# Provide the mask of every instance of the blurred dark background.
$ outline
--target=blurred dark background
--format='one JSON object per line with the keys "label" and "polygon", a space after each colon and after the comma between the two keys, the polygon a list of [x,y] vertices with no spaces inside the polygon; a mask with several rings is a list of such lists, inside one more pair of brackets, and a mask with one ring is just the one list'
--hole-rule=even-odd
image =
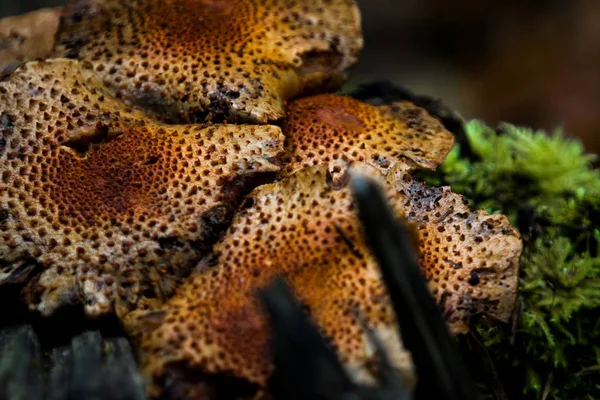
{"label": "blurred dark background", "polygon": [[[600,0],[541,0],[533,1],[511,0],[357,0],[362,10],[365,48],[349,85],[375,80],[388,79],[421,94],[428,94],[440,98],[469,118],[477,117],[493,125],[501,120],[550,130],[561,124],[569,134],[582,138],[588,151],[600,153]],[[21,13],[38,8],[64,4],[67,0],[1,0],[0,17]]]}

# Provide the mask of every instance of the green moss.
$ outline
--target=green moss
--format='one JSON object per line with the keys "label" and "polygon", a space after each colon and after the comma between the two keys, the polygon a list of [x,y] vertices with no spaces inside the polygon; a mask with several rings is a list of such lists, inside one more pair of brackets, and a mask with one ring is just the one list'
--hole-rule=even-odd
{"label": "green moss", "polygon": [[[422,178],[435,185],[450,185],[454,191],[465,195],[474,207],[506,214],[523,234],[524,243],[519,290],[523,308],[515,331],[511,326],[498,325],[484,319],[478,321],[476,327],[495,362],[507,372],[504,376],[505,385],[521,382],[520,392],[528,398],[583,399],[600,399],[600,257],[598,253],[600,242],[600,172],[590,166],[596,157],[584,153],[580,142],[566,137],[560,129],[551,134],[505,124],[495,131],[476,120],[466,125],[467,135],[477,160],[462,159],[458,145],[436,173],[421,174]],[[522,382],[515,374],[524,376]]]}

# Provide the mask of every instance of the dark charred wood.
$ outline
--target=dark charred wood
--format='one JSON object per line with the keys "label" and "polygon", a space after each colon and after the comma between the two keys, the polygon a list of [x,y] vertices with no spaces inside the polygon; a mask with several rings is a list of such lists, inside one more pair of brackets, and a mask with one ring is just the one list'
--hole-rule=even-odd
{"label": "dark charred wood", "polygon": [[15,328],[7,329],[0,333],[0,399],[29,400],[42,400],[44,397],[44,388],[42,376],[42,367],[41,350],[39,342],[33,330],[30,326],[23,326]]}
{"label": "dark charred wood", "polygon": [[0,398],[16,400],[142,400],[146,398],[143,382],[138,372],[138,368],[127,339],[121,337],[104,339],[99,331],[87,331],[73,338],[70,344],[45,350],[31,325],[22,325],[5,329],[0,332]]}

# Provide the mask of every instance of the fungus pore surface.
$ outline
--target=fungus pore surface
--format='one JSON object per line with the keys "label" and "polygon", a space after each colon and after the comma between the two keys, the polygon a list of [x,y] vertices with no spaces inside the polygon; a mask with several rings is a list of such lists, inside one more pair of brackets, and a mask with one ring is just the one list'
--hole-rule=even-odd
{"label": "fungus pore surface", "polygon": [[[348,182],[350,174],[359,171],[379,181],[398,216],[406,218],[415,235],[419,266],[453,334],[465,333],[472,316],[483,314],[507,322],[516,303],[521,238],[505,216],[470,210],[464,198],[444,188],[431,188],[409,174],[415,168],[434,170],[451,150],[455,140],[439,120],[407,101],[376,107],[342,95],[315,94],[339,87],[362,47],[359,11],[354,0],[74,0],[63,9],[48,10],[0,21],[0,290],[16,285],[30,308],[46,316],[67,305],[82,306],[88,318],[115,312],[139,346],[142,370],[151,381],[150,395],[158,397],[174,385],[177,398],[198,398],[214,377],[239,381],[266,394],[272,369],[268,320],[256,294],[276,277],[283,276],[309,316],[314,319],[354,380],[371,385],[378,380],[372,331],[381,342],[391,362],[410,385],[414,383],[412,358],[402,345],[397,320],[377,264],[366,243]],[[28,62],[51,55],[59,58]],[[267,123],[280,120],[282,128]]]}
{"label": "fungus pore surface", "polygon": [[218,232],[230,219],[230,214],[239,197],[280,169],[269,161],[283,150],[283,138],[280,128],[268,125],[164,125],[108,96],[97,79],[73,60],[57,59],[26,64],[0,84],[0,284],[27,283],[26,294],[30,307],[46,315],[67,304],[82,303],[88,316],[99,316],[115,309],[121,316],[133,309],[149,307],[153,302],[162,302],[202,256],[209,252]]}
{"label": "fungus pore surface", "polygon": [[[262,307],[257,303],[256,293],[278,275],[284,276],[310,316],[317,322],[354,378],[363,382],[372,382],[373,348],[361,323],[361,319],[379,336],[394,366],[410,381],[412,377],[411,357],[401,346],[396,319],[376,262],[365,244],[351,191],[342,178],[334,185],[326,164],[299,170],[276,183],[259,187],[246,198],[225,236],[215,247],[216,266],[204,265],[187,280],[161,312],[139,315],[130,325],[140,341],[144,372],[158,380],[169,379],[170,367],[183,365],[192,370],[233,375],[262,386],[267,382],[271,369],[268,345],[269,330]],[[451,193],[448,188],[434,189],[414,180],[400,163],[389,172],[386,184],[376,168],[355,162],[353,168],[359,168],[378,178],[386,188],[391,203],[398,214],[406,217],[418,234],[420,255],[419,264],[454,333],[464,332],[471,317],[482,312],[506,321],[515,301],[521,240],[518,233],[503,216],[470,211],[461,196]]]}
{"label": "fungus pore surface", "polygon": [[519,261],[522,251],[521,235],[511,224],[506,216],[471,210],[465,197],[451,192],[451,187],[433,188],[413,177],[399,164],[388,173],[387,183],[397,191],[396,210],[415,226],[419,236],[419,265],[434,295],[453,334],[468,333],[470,319],[477,314],[486,315],[502,322],[509,322],[516,305],[519,276]]}
{"label": "fungus pore surface", "polygon": [[212,118],[264,123],[284,117],[284,100],[299,94],[335,88],[345,79],[346,71],[356,60],[362,45],[359,10],[353,0],[191,0],[73,0],[66,10],[57,37],[57,55],[86,61],[85,66],[96,71],[107,85],[126,101],[156,113],[157,117],[170,122],[183,121],[197,122]]}
{"label": "fungus pore surface", "polygon": [[258,289],[265,287],[276,276],[281,274],[286,278],[294,293],[331,342],[354,377],[362,381],[374,382],[369,367],[377,358],[361,323],[361,319],[379,335],[394,365],[408,377],[412,376],[412,362],[408,353],[402,349],[393,310],[387,298],[386,290],[375,261],[366,250],[355,214],[352,194],[348,186],[336,188],[330,185],[326,166],[318,166],[299,171],[279,182],[259,187],[247,197],[224,238],[214,247],[218,258],[215,266],[205,266],[187,280],[165,307],[157,329],[147,329],[149,325],[156,324],[156,313],[143,314],[132,324],[140,337],[145,372],[157,379],[168,379],[171,366],[183,364],[206,373],[223,373],[245,379],[260,386],[265,386],[271,370],[268,342],[268,322],[256,297]]}
{"label": "fungus pore surface", "polygon": [[385,174],[398,162],[410,167],[433,170],[440,164],[451,149],[454,143],[454,136],[445,129],[441,122],[430,115],[423,109],[408,102],[400,102],[378,107],[367,104],[347,96],[325,94],[300,99],[290,104],[288,117],[283,126],[283,131],[286,137],[286,156],[288,163],[284,169],[284,173],[292,173],[304,167],[325,163],[329,165],[334,179],[344,173],[342,166],[348,162],[362,162],[373,166]]}
{"label": "fungus pore surface", "polygon": [[54,44],[54,37],[58,28],[61,13],[62,9],[57,8],[53,9],[43,9],[18,16],[8,17],[0,20],[0,79],[4,78],[12,72],[20,65],[25,62],[41,58],[47,57],[50,53]]}

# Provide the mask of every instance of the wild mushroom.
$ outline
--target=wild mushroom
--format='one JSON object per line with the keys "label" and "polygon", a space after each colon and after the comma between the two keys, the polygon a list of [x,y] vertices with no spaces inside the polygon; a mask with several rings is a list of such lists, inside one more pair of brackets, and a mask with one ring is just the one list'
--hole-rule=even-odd
{"label": "wild mushroom", "polygon": [[[415,222],[420,239],[420,261],[427,279],[437,283],[432,285],[433,293],[445,311],[452,333],[465,333],[468,329],[467,322],[473,313],[484,313],[506,322],[514,309],[518,279],[519,244],[495,234],[495,227],[500,226],[516,238],[518,237],[504,216],[472,213],[461,197],[452,193],[449,188],[432,188],[413,178],[409,173],[414,168],[433,170],[440,164],[451,149],[454,142],[453,136],[444,127],[441,122],[413,103],[403,101],[376,107],[348,97],[328,94],[299,99],[290,105],[290,116],[282,127],[286,140],[286,156],[289,162],[281,172],[285,175],[304,167],[326,163],[334,184],[345,184],[346,166],[356,162],[367,163],[386,175],[388,183],[397,190],[405,205],[397,211],[407,215],[408,220]],[[451,283],[454,290],[446,290]],[[493,244],[482,244],[491,240]]]}
{"label": "wild mushroom", "polygon": [[419,264],[453,334],[468,333],[468,323],[474,315],[486,315],[502,322],[508,322],[516,306],[519,264],[522,247],[521,236],[504,215],[486,213],[482,210],[471,211],[465,198],[452,192],[449,187],[436,188],[427,185],[411,176],[404,168],[397,166],[387,175],[387,183],[398,192],[397,207],[407,219],[415,225],[419,236]]}
{"label": "wild mushroom", "polygon": [[385,174],[397,163],[429,170],[433,170],[440,164],[451,149],[454,142],[452,134],[446,130],[442,124],[423,109],[408,102],[402,102],[376,107],[345,96],[327,94],[303,98],[291,103],[283,129],[286,140],[286,156],[289,162],[284,169],[284,174],[292,173],[304,167],[327,163],[334,178],[342,173],[341,165],[350,161],[364,162],[377,168]]}
{"label": "wild mushroom", "polygon": [[17,16],[9,17],[0,20],[0,79],[8,75],[20,65],[25,62],[47,57],[50,53],[54,44],[54,36],[57,30],[62,9],[56,8],[54,9],[43,9]]}
{"label": "wild mushroom", "polygon": [[[330,340],[346,367],[357,381],[370,382],[376,379],[371,367],[374,350],[367,339],[365,326],[369,326],[381,339],[393,365],[410,381],[412,377],[411,356],[400,346],[396,320],[374,258],[363,241],[352,195],[343,178],[338,186],[331,185],[327,164],[299,170],[274,184],[261,186],[249,195],[236,215],[227,233],[215,247],[217,258],[214,266],[205,265],[185,282],[162,311],[138,315],[130,321],[130,328],[139,335],[145,372],[157,379],[170,379],[180,369],[232,375],[264,387],[271,372],[268,349],[268,331],[263,311],[256,299],[256,292],[270,283],[275,276],[283,275],[298,299]],[[389,198],[397,213],[406,216],[418,228],[421,256],[419,263],[446,315],[452,332],[462,332],[472,315],[485,312],[505,320],[516,295],[518,260],[521,249],[520,236],[504,216],[493,216],[468,210],[462,197],[443,189],[434,189],[408,179],[403,165],[399,165],[389,174],[387,188]],[[366,169],[373,176],[379,176],[376,169],[356,162],[354,168]]]}
{"label": "wild mushroom", "polygon": [[[396,212],[406,217],[414,228],[420,252],[419,264],[454,333],[464,332],[473,314],[484,313],[506,321],[515,301],[520,237],[505,217],[470,211],[462,198],[445,188],[433,189],[410,177],[413,168],[435,169],[451,149],[454,139],[439,121],[408,101],[378,108],[344,96],[320,95],[292,102],[282,129],[265,123],[285,117],[284,104],[295,96],[336,87],[362,47],[358,10],[352,0],[307,1],[283,0],[73,0],[65,11],[57,34],[56,55],[68,57],[24,64],[0,83],[0,286],[25,283],[28,306],[47,316],[66,304],[83,304],[86,316],[100,316],[115,311],[139,342],[144,372],[158,384],[154,393],[169,392],[175,397],[194,398],[207,388],[202,381],[178,386],[182,376],[229,376],[245,382],[249,391],[266,390],[272,369],[266,314],[255,294],[281,274],[340,355],[344,366],[357,381],[369,384],[377,379],[373,366],[376,350],[367,332],[373,329],[394,366],[410,384],[413,379],[411,356],[402,346],[395,316],[373,255],[365,244],[347,178],[354,167],[379,180]],[[276,177],[281,180],[255,188],[239,208],[245,192]],[[284,153],[287,164],[282,172],[277,157]],[[204,123],[199,125],[166,125],[177,121]],[[238,125],[211,123],[224,118]]]}
{"label": "wild mushroom", "polygon": [[[170,374],[182,365],[189,370],[198,370],[207,374],[224,374],[243,379],[264,388],[272,371],[268,349],[268,326],[256,292],[270,283],[275,276],[284,275],[293,291],[328,337],[355,379],[366,383],[374,380],[369,361],[375,357],[374,348],[370,347],[362,323],[366,324],[377,332],[394,364],[410,380],[412,365],[409,354],[401,348],[395,318],[374,260],[367,251],[360,235],[351,192],[347,186],[337,191],[327,184],[327,168],[323,165],[302,170],[277,183],[260,186],[249,195],[235,217],[225,236],[215,247],[217,257],[214,268],[206,265],[183,284],[161,313],[156,311],[130,318],[130,329],[139,336],[143,357],[142,365],[146,373],[156,379],[171,379]],[[156,330],[148,327],[158,323]]]}
{"label": "wild mushroom", "polygon": [[76,0],[67,7],[57,37],[57,55],[85,61],[86,67],[97,72],[106,84],[130,104],[141,106],[167,121],[203,121],[207,118],[226,118],[231,121],[267,122],[284,117],[284,101],[296,95],[320,89],[334,88],[344,79],[347,70],[356,60],[362,45],[359,11],[353,0],[309,1],[270,0],[182,0],[176,1],[138,0],[126,2],[115,0]]}
{"label": "wild mushroom", "polygon": [[129,109],[108,95],[99,81],[76,61],[58,59],[25,64],[0,85],[0,284],[26,282],[29,306],[47,316],[65,304],[84,303],[87,316],[100,316],[115,309],[119,315],[164,299],[208,250],[221,226],[227,223],[240,195],[280,168],[268,161],[282,151],[283,137],[279,127],[264,125],[163,125],[142,112]]}

